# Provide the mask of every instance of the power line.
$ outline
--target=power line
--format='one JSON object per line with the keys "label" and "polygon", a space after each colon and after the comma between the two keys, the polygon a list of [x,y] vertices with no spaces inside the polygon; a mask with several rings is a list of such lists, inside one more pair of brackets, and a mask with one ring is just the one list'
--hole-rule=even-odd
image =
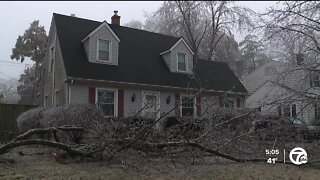
{"label": "power line", "polygon": [[0,63],[5,63],[16,64],[21,65],[19,64],[24,65],[32,65],[28,63],[26,63],[12,62],[13,61],[0,60]]}
{"label": "power line", "polygon": [[0,71],[0,75],[1,74],[6,77],[10,79],[14,79],[17,80],[17,78],[15,78],[11,77]]}
{"label": "power line", "polygon": [[0,67],[21,67],[19,68],[23,67],[21,68],[28,67],[32,67],[30,65],[26,65],[22,66],[15,64],[1,64],[1,61],[0,63]]}

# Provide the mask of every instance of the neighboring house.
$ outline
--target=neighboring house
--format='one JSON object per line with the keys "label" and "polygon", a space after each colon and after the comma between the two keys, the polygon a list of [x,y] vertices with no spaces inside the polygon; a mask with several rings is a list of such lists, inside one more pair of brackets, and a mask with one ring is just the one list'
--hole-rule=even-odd
{"label": "neighboring house", "polygon": [[192,78],[193,70],[193,52],[183,38],[174,37],[146,31],[120,26],[120,17],[116,13],[111,19],[112,23],[94,21],[65,15],[53,14],[45,58],[44,80],[44,106],[59,106],[74,103],[88,103],[95,104],[101,108],[107,116],[131,116],[137,114],[154,117],[158,117],[163,113],[168,112],[179,103],[188,99],[187,95],[198,92],[190,89],[199,88],[205,88],[204,93],[184,103],[168,115],[181,116],[211,116],[206,110],[212,105],[239,108],[244,106],[244,101],[247,91],[228,66],[224,63],[199,60],[195,69],[195,78]]}
{"label": "neighboring house", "polygon": [[267,62],[252,72],[248,74],[244,77],[242,78],[242,82],[244,86],[245,86],[249,93],[250,94],[251,94],[264,84],[266,81],[270,80],[274,80],[277,78],[277,74],[284,71],[284,63],[272,60]]}
{"label": "neighboring house", "polygon": [[17,92],[16,88],[18,84],[18,80],[14,79],[5,80],[1,79],[0,80],[0,103],[11,104],[16,104],[20,98],[19,94]]}
{"label": "neighboring house", "polygon": [[317,102],[317,96],[320,95],[320,75],[319,71],[310,69],[310,66],[302,61],[297,61],[300,63],[286,63],[274,61],[270,61],[243,78],[243,83],[249,92],[250,94],[245,103],[246,107],[255,108],[259,108],[262,114],[275,114],[283,116],[287,116],[293,118],[298,118],[304,120],[307,124],[312,124],[319,114]]}

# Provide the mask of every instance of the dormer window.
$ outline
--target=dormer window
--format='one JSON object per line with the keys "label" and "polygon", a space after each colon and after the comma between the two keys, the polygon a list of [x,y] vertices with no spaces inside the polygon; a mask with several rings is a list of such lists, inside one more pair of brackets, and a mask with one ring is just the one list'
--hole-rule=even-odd
{"label": "dormer window", "polygon": [[178,58],[177,62],[178,61],[177,65],[178,63],[177,69],[178,67],[178,71],[182,71],[186,72],[187,70],[186,54],[184,53],[178,53],[177,58]]}
{"label": "dormer window", "polygon": [[97,48],[97,60],[100,61],[110,61],[110,52],[111,42],[107,40],[98,39]]}

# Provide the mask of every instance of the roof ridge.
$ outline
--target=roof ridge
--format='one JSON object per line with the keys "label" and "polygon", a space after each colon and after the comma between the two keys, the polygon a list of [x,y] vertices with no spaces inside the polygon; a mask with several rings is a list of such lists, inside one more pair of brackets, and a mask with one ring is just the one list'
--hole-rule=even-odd
{"label": "roof ridge", "polygon": [[228,65],[226,62],[213,60],[207,60],[202,58],[198,58],[199,61],[203,61],[211,63],[217,63],[224,64]]}
{"label": "roof ridge", "polygon": [[77,18],[78,19],[90,21],[99,23],[103,23],[103,20],[102,22],[100,21],[94,20],[83,18],[78,17],[74,17],[62,14],[57,13],[53,13],[53,15],[66,16],[64,17],[73,18]]}
{"label": "roof ridge", "polygon": [[[183,36],[178,37],[176,36],[168,35],[160,33],[150,31],[139,29],[134,28],[126,26],[123,26],[122,25],[118,26],[118,27],[130,29],[134,30],[139,31],[155,34],[163,36],[167,36],[168,37],[180,39]],[[93,20],[79,17],[74,17],[62,14],[57,13],[53,13],[53,15],[57,15],[66,17],[71,18],[75,18],[83,20],[91,21],[99,23],[101,23],[105,22],[110,26],[116,27],[112,24],[108,23],[106,20],[100,21]]]}
{"label": "roof ridge", "polygon": [[[163,36],[167,36],[168,37],[180,39],[182,37],[180,37],[169,35],[164,34],[150,31],[141,29],[138,29],[126,26],[121,26],[120,24],[120,27],[124,28],[133,29],[131,30],[141,31],[145,32],[159,35]],[[108,23],[108,24],[113,26],[113,25]]]}

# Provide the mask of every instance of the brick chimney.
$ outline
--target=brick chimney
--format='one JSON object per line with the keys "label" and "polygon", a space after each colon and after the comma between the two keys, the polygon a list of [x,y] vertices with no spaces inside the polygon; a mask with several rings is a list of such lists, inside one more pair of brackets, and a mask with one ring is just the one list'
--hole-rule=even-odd
{"label": "brick chimney", "polygon": [[297,65],[302,65],[304,61],[304,57],[303,53],[298,53],[296,56],[297,61]]}
{"label": "brick chimney", "polygon": [[114,14],[111,18],[111,24],[119,25],[120,27],[120,19],[121,17],[117,15],[118,11],[116,11],[115,9]]}

